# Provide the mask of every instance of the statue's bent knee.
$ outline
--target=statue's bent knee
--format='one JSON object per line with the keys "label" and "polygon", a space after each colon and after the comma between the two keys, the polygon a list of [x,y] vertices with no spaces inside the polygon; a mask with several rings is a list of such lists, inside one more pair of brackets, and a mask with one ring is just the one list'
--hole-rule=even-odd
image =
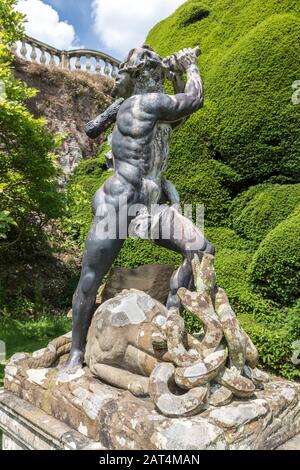
{"label": "statue's bent knee", "polygon": [[86,296],[88,295],[92,295],[97,288],[98,288],[96,280],[96,275],[94,271],[90,271],[83,276],[81,283],[81,289],[82,293]]}

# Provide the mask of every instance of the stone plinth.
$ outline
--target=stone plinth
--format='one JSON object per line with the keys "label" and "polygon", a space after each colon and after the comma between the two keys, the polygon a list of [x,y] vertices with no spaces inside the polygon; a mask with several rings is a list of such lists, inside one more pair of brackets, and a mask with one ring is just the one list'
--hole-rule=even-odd
{"label": "stone plinth", "polygon": [[59,421],[32,405],[28,402],[7,391],[0,390],[0,427],[3,432],[2,441],[2,450],[103,450],[104,448],[99,442],[95,443],[78,432],[72,429],[64,423]]}
{"label": "stone plinth", "polygon": [[27,369],[16,363],[7,367],[5,381],[5,391],[0,394],[0,426],[5,433],[4,445],[31,449],[50,448],[90,448],[126,450],[131,449],[152,450],[259,449],[276,449],[300,432],[300,386],[283,380],[274,379],[269,383],[251,399],[237,400],[228,405],[217,408],[211,406],[199,415],[188,418],[173,419],[164,417],[157,412],[149,399],[136,398],[128,392],[107,385],[94,378],[87,369],[80,370],[71,376],[57,369]]}
{"label": "stone plinth", "polygon": [[110,273],[101,296],[103,302],[114,297],[125,289],[137,289],[148,294],[154,299],[165,304],[169,293],[170,285],[170,279],[175,269],[175,265],[145,265],[134,269],[130,269],[115,267],[111,269]]}

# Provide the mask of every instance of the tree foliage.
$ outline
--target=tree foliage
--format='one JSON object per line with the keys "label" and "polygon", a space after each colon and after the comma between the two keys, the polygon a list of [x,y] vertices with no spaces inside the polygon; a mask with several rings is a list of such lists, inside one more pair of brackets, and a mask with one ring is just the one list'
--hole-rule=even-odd
{"label": "tree foliage", "polygon": [[14,10],[16,0],[1,0],[0,5],[0,168],[0,241],[2,250],[8,249],[13,246],[16,253],[20,247],[24,247],[33,242],[40,236],[40,228],[47,223],[50,219],[58,217],[62,212],[63,206],[63,195],[59,190],[58,177],[59,173],[54,153],[59,142],[46,128],[46,122],[42,119],[35,119],[28,111],[25,106],[26,100],[33,96],[36,92],[14,78],[13,71],[13,58],[10,53],[11,45],[21,38],[24,33],[23,28],[23,16]]}

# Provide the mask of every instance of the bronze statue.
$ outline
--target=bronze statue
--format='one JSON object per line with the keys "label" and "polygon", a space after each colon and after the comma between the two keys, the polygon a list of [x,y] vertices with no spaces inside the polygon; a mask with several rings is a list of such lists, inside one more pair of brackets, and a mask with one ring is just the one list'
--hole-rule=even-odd
{"label": "bronze statue", "polygon": [[[161,59],[148,45],[132,50],[120,68],[112,95],[120,98],[101,115],[87,125],[86,131],[91,138],[95,138],[116,121],[111,140],[114,168],[114,173],[96,193],[93,200],[94,219],[86,241],[80,280],[73,298],[73,335],[72,348],[67,364],[69,369],[82,365],[88,330],[93,316],[96,296],[103,278],[109,270],[120,251],[129,230],[131,234],[152,239],[154,243],[183,254],[183,262],[170,280],[170,292],[166,306],[168,310],[179,310],[180,300],[177,293],[180,288],[189,288],[192,284],[192,269],[191,262],[196,254],[201,260],[204,253],[214,254],[214,248],[204,237],[203,233],[188,219],[182,216],[175,206],[179,203],[179,196],[174,186],[163,177],[167,165],[172,131],[179,124],[203,106],[204,98],[203,85],[197,64],[199,49],[186,49],[165,59]],[[168,96],[164,90],[164,83],[166,78],[173,80],[176,95]],[[104,228],[113,219],[115,236],[104,236]],[[151,205],[156,205],[155,217],[150,210]],[[186,73],[186,84],[181,78]],[[116,217],[109,215],[113,211]]]}

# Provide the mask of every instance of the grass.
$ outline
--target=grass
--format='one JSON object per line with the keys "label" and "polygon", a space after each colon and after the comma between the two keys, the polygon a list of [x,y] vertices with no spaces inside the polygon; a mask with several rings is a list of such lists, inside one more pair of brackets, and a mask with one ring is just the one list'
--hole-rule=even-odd
{"label": "grass", "polygon": [[[9,359],[15,352],[26,352],[30,353],[44,347],[53,339],[71,330],[70,320],[64,317],[50,318],[52,317],[44,317],[37,320],[20,320],[9,318],[0,318],[0,341],[4,342],[6,346],[6,358]],[[4,371],[4,363],[0,367],[0,387],[3,387]]]}
{"label": "grass", "polygon": [[[71,329],[71,322],[65,317],[59,317],[55,318],[51,317],[44,317],[38,320],[20,320],[9,318],[0,318],[0,341],[4,341],[6,348],[6,358],[8,359],[17,352],[26,352],[31,353],[46,346],[49,341],[67,332]],[[4,377],[4,370],[5,366],[2,362],[0,365],[0,388],[3,387]],[[0,429],[0,451],[2,448],[2,433]]]}

